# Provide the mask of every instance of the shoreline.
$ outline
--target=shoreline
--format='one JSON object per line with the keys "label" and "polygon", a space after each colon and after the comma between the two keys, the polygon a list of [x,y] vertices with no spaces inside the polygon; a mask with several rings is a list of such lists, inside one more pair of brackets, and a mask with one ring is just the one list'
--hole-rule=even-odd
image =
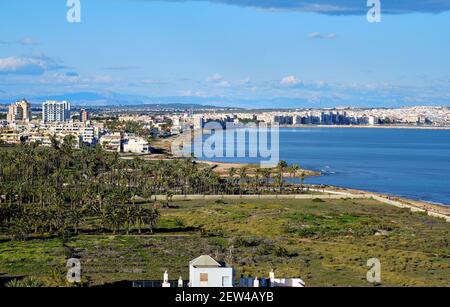
{"label": "shoreline", "polygon": [[399,196],[392,196],[384,194],[378,192],[374,192],[349,188],[332,186],[326,186],[325,190],[334,193],[348,193],[354,195],[370,195],[374,196],[377,200],[394,205],[396,205],[395,203],[403,207],[411,209],[411,211],[415,212],[419,211],[431,213],[430,215],[437,215],[444,218],[450,222],[450,205],[440,204],[434,203],[421,200],[410,199],[410,198]]}
{"label": "shoreline", "polygon": [[[372,195],[378,198],[384,202],[396,202],[403,206],[412,210],[413,211],[424,211],[431,212],[448,217],[450,220],[450,205],[438,204],[421,200],[412,199],[396,195],[392,196],[376,192],[343,187],[323,185],[305,184],[306,187],[310,187],[310,189],[325,192],[323,193],[336,194],[367,195]],[[220,175],[223,171],[225,174],[227,169],[233,167],[237,169],[245,167],[251,168],[255,165],[243,163],[226,163],[195,159],[196,162],[206,164],[221,169]],[[302,169],[299,172],[305,171],[305,175],[308,177],[321,176],[321,174],[317,172]],[[289,175],[284,176],[289,179]],[[320,187],[317,189],[313,188],[315,187]]]}
{"label": "shoreline", "polygon": [[[450,205],[438,204],[421,200],[412,199],[396,195],[397,196],[390,196],[386,194],[343,187],[333,186],[321,186],[323,190],[325,190],[331,193],[344,193],[355,195],[372,195],[380,201],[394,205],[398,205],[402,207],[408,208],[412,211],[421,211],[428,212],[428,214],[444,218],[448,221],[450,221]],[[227,171],[231,168],[240,169],[245,167],[251,169],[259,166],[246,163],[230,162],[218,162],[207,160],[201,160],[194,158],[197,163],[203,163],[210,166],[211,168],[222,176],[226,175]],[[175,159],[180,159],[181,157],[172,152],[172,143],[178,141],[186,135],[181,134],[164,140],[163,143],[170,154]],[[348,127],[338,126],[308,126],[302,125],[301,127],[289,126],[287,127],[294,128],[361,128],[365,129],[370,128],[378,128],[385,129],[392,128],[394,127],[380,126],[375,127],[367,126],[352,126]],[[306,177],[322,176],[322,174],[316,171],[304,169],[300,169],[297,174],[304,173]],[[431,127],[397,127],[397,129],[413,129],[436,130],[450,130],[450,127],[445,128]],[[288,174],[285,174],[286,178],[290,178]],[[299,179],[299,176],[294,177]]]}

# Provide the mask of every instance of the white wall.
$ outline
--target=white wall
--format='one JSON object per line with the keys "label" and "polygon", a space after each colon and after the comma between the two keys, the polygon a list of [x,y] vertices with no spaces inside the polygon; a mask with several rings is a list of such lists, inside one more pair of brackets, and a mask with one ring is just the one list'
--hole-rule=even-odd
{"label": "white wall", "polygon": [[[190,267],[190,287],[233,287],[233,268],[196,268]],[[208,274],[208,283],[200,283],[200,273],[204,273]],[[224,277],[226,277],[226,281],[224,285],[223,283]]]}

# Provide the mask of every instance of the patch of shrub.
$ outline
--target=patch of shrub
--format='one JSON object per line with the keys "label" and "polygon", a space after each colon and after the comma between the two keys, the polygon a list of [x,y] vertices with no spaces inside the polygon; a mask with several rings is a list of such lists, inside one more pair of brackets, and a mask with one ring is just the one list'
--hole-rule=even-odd
{"label": "patch of shrub", "polygon": [[224,230],[219,228],[213,229],[208,229],[202,228],[201,231],[201,236],[204,237],[224,237],[225,235],[225,234]]}
{"label": "patch of shrub", "polygon": [[261,241],[255,238],[249,238],[237,237],[236,239],[235,237],[234,243],[235,247],[255,247],[260,245]]}
{"label": "patch of shrub", "polygon": [[185,227],[185,222],[183,220],[179,218],[175,218],[174,222],[176,226],[181,228],[184,227]]}
{"label": "patch of shrub", "polygon": [[26,277],[22,279],[15,279],[10,281],[5,285],[6,287],[15,288],[29,288],[44,287],[45,285],[42,281],[34,277],[30,276],[31,277]]}
{"label": "patch of shrub", "polygon": [[222,205],[226,205],[227,204],[224,200],[220,199],[218,200],[217,201],[216,199],[215,204]]}

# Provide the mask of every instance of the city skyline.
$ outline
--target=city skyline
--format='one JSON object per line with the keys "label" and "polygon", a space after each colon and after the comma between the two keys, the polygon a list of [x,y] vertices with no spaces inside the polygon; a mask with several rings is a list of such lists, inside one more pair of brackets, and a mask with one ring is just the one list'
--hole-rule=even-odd
{"label": "city skyline", "polygon": [[74,104],[97,105],[110,104],[175,103],[190,103],[260,108],[276,105],[281,108],[351,106],[374,107],[395,107],[417,105],[450,105],[450,62],[445,59],[450,48],[450,42],[445,40],[450,24],[448,1],[425,1],[408,3],[407,8],[401,4],[382,3],[382,23],[369,23],[366,19],[366,1],[284,1],[246,2],[228,1],[82,1],[82,23],[68,23],[66,2],[42,1],[38,5],[26,0],[20,0],[10,4],[0,4],[0,27],[8,29],[0,38],[0,103],[7,104],[24,97],[34,104],[50,99],[67,100]]}

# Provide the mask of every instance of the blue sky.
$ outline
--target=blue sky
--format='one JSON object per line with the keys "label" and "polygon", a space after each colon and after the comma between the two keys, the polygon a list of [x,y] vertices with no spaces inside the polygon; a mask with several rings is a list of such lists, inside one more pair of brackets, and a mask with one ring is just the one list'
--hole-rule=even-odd
{"label": "blue sky", "polygon": [[[390,106],[427,104],[450,106],[450,1],[406,1],[382,0],[382,23],[366,22],[366,0],[254,0],[168,1],[134,0],[81,0],[82,23],[67,23],[66,18],[67,9],[65,0],[17,0],[0,2],[0,103],[7,103],[19,97],[26,97],[35,102],[47,96],[51,96],[104,101],[109,100],[152,102],[155,97],[172,97],[166,100],[262,107],[323,106],[341,105]],[[89,95],[78,93],[96,93]]]}

